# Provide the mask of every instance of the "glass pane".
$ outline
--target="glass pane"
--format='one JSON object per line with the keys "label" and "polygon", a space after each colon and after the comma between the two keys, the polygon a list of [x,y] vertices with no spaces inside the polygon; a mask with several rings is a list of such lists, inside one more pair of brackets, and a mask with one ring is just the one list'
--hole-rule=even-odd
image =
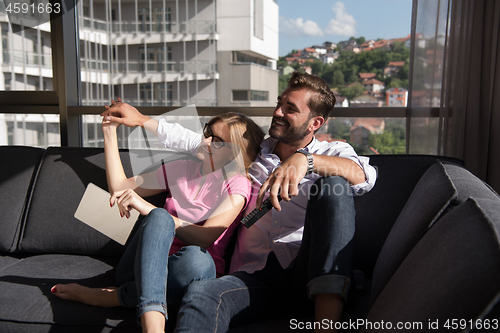
{"label": "glass pane", "polygon": [[315,74],[325,79],[341,101],[339,106],[366,107],[382,107],[386,106],[405,107],[408,101],[403,96],[398,103],[391,103],[386,93],[391,89],[408,90],[409,76],[410,37],[412,1],[368,1],[364,0],[352,1],[313,2],[308,6],[303,6],[299,0],[291,0],[279,3],[280,9],[279,41],[280,45],[278,65],[280,72],[279,92],[283,90],[289,77],[294,70]]}
{"label": "glass pane", "polygon": [[0,145],[16,145],[31,146],[45,148],[49,146],[60,146],[60,138],[59,117],[58,115],[40,114],[0,114]]}
{"label": "glass pane", "polygon": [[406,122],[405,118],[357,118],[331,117],[326,124],[315,136],[321,141],[343,141],[352,145],[358,154],[364,155],[383,154],[404,154],[406,149]]}
{"label": "glass pane", "polygon": [[[78,2],[79,32],[80,39],[81,97],[81,105],[102,105],[109,104],[110,99],[119,97],[135,106],[158,106],[165,105],[182,107],[186,105],[209,106],[217,105],[217,53],[215,27],[216,6],[214,0],[162,1],[139,0],[135,1],[113,0],[83,0]],[[170,92],[152,90],[148,92],[142,87],[145,83],[155,86],[159,84],[173,87]],[[111,9],[116,14],[110,18],[104,14]]]}
{"label": "glass pane", "polygon": [[[412,109],[419,108],[423,108],[440,107],[441,101],[445,42],[447,37],[448,1],[423,0],[418,2],[414,64],[413,73]],[[430,154],[436,154],[438,144],[439,124],[438,119],[416,117],[412,112],[411,123],[410,138],[410,153]]]}
{"label": "glass pane", "polygon": [[[53,81],[51,47],[51,37],[49,17],[45,10],[49,5],[47,1],[31,2],[24,0],[15,3],[0,1],[0,16],[1,36],[0,61],[1,65],[0,78],[0,91],[36,91],[53,90]],[[14,4],[19,5],[19,10],[12,8]],[[39,11],[38,5],[43,9],[43,13]],[[5,4],[11,6],[6,8]]]}
{"label": "glass pane", "polygon": [[[329,119],[326,125],[316,134],[316,138],[321,141],[342,141],[351,144],[359,154],[363,155],[386,154],[404,154],[406,142],[406,122],[405,118],[355,118],[335,117]],[[94,115],[87,115],[83,117],[84,127],[84,140],[87,146],[96,147],[103,147],[103,138],[101,126],[101,117]],[[118,139],[120,148],[148,148],[141,134],[134,130],[124,126],[120,126],[118,130]],[[212,117],[174,116],[167,116],[164,117],[167,122],[179,123],[186,127],[193,129],[198,128],[201,136],[201,125],[209,121]],[[272,117],[251,117],[263,130],[267,134]],[[149,143],[151,147],[156,147],[156,141]],[[199,122],[196,128],[195,122]],[[130,147],[132,141],[134,146]],[[421,140],[426,140],[425,136]]]}

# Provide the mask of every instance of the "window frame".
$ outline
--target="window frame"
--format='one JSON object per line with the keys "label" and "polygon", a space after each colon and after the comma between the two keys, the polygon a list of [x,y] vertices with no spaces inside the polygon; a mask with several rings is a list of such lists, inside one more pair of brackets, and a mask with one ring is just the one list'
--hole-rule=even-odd
{"label": "window frame", "polygon": [[[60,124],[61,146],[83,147],[82,115],[100,114],[104,108],[100,106],[80,106],[80,91],[79,51],[77,6],[75,0],[69,0],[75,3],[72,10],[61,16],[57,17],[52,13],[51,20],[51,39],[53,78],[54,82],[53,91],[0,91],[0,104],[3,113],[10,114],[20,113],[31,114],[59,114]],[[410,66],[408,96],[408,107],[369,107],[365,108],[347,107],[334,108],[331,117],[356,117],[405,118],[407,126],[406,137],[406,153],[409,149],[409,142],[410,118],[439,118],[439,107],[411,108],[411,89],[415,39],[416,19],[416,1],[414,0],[412,11],[410,61]],[[231,107],[239,112],[256,117],[268,117],[272,115],[274,107]],[[141,107],[141,112],[152,116],[161,115],[166,112],[178,109],[178,107],[160,106]],[[213,116],[226,111],[226,107],[196,107],[200,116]]]}

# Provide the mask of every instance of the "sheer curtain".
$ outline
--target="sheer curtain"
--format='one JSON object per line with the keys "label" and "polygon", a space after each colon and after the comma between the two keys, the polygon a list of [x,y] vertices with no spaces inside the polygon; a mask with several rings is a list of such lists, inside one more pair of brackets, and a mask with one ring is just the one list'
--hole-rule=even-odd
{"label": "sheer curtain", "polygon": [[[433,1],[414,0],[413,30],[414,34],[413,51],[413,75],[411,83],[411,96],[409,108],[410,153],[434,153],[432,146],[436,147],[436,153],[463,159],[467,168],[500,192],[500,134],[498,130],[500,126],[500,56],[498,50],[500,43],[500,1],[486,0],[445,0]],[[418,110],[423,107],[439,110],[439,118],[419,117]],[[425,137],[431,143],[427,146],[419,142],[420,137]]]}

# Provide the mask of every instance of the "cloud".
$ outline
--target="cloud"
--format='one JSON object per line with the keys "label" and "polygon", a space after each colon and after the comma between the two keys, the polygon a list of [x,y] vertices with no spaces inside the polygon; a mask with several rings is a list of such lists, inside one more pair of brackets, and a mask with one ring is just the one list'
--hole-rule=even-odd
{"label": "cloud", "polygon": [[300,17],[296,19],[286,19],[282,16],[280,16],[279,28],[279,32],[287,35],[294,36],[319,36],[319,37],[323,36],[323,32],[316,22],[309,20],[304,21],[304,19]]}
{"label": "cloud", "polygon": [[335,18],[330,20],[327,27],[324,29],[326,33],[330,35],[351,36],[356,36],[356,21],[352,15],[348,14],[345,10],[345,5],[341,2],[337,2],[333,5],[332,9],[335,15]]}

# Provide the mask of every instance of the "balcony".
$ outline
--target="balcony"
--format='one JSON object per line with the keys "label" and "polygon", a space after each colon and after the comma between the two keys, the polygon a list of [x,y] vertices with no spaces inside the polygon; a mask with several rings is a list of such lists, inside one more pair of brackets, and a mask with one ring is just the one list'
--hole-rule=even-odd
{"label": "balcony", "polygon": [[108,22],[84,17],[82,27],[99,31],[103,31],[115,33],[159,33],[182,34],[212,34],[216,33],[216,25],[215,21],[195,21],[173,22],[115,22]]}

